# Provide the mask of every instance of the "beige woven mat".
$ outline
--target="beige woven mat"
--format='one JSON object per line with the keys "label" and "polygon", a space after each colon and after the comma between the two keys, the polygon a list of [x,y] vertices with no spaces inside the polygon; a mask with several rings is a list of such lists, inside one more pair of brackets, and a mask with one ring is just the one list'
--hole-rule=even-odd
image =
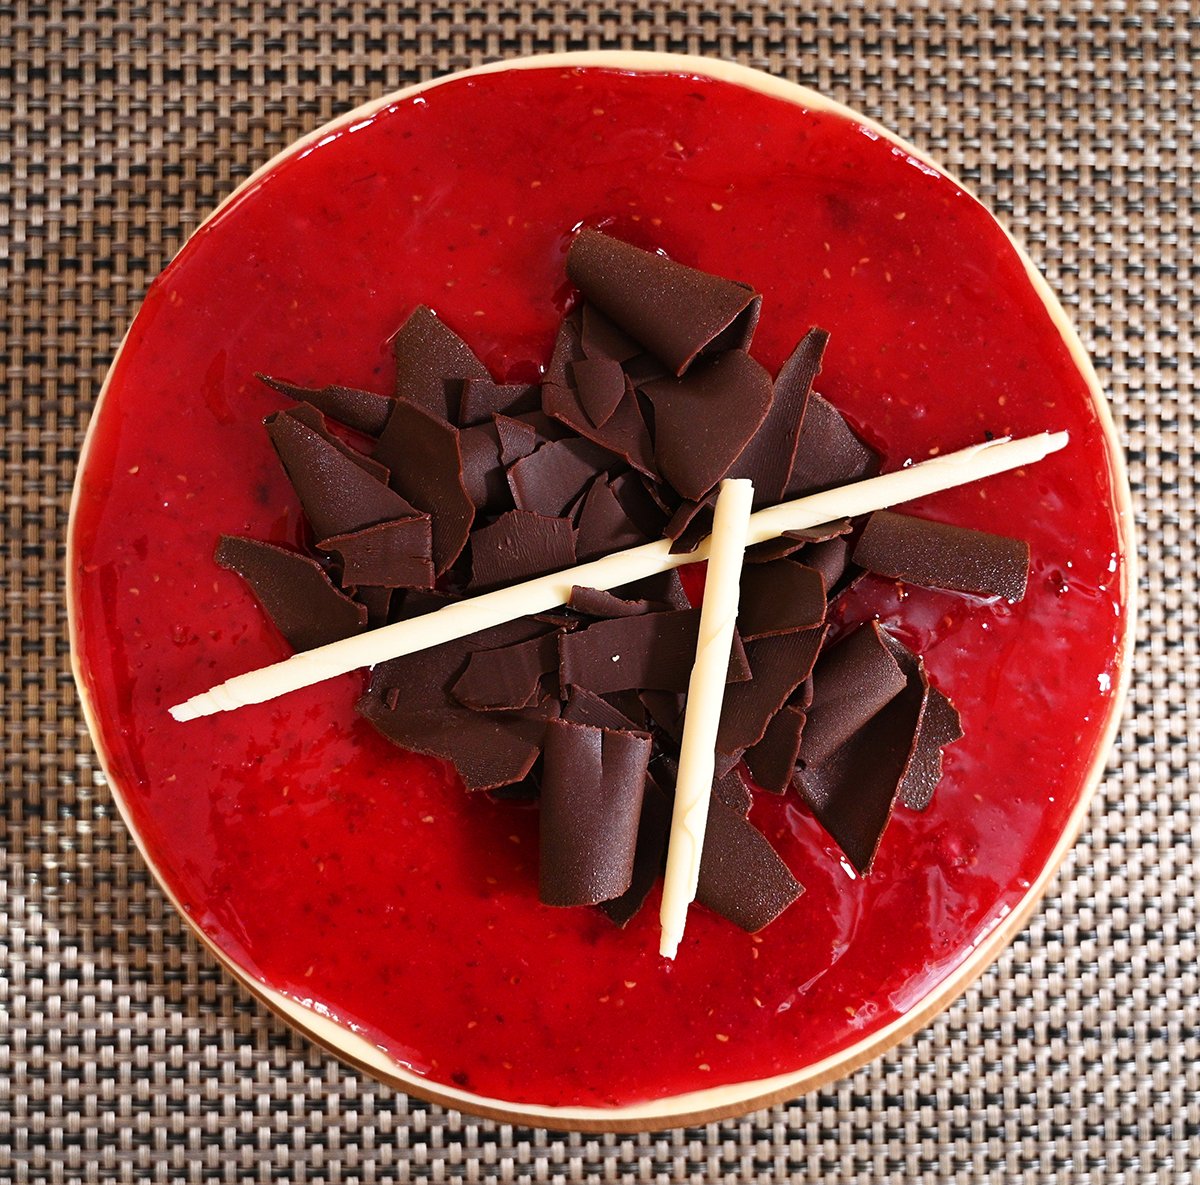
{"label": "beige woven mat", "polygon": [[[4,567],[4,803],[0,834],[0,1181],[479,1181],[1170,1182],[1190,1180],[1200,1157],[1200,1093],[1193,848],[1200,798],[1196,511],[1197,136],[1193,60],[1200,52],[1200,8],[1194,2],[986,3],[961,7],[864,2],[702,3],[474,4],[114,2],[82,8],[18,3],[0,11],[0,240],[6,394],[0,409]],[[206,210],[257,164],[340,109],[420,76],[515,52],[615,44],[721,54],[811,83],[892,125],[963,175],[1017,230],[1070,308],[1103,374],[1128,448],[1142,534],[1144,604],[1134,701],[1084,835],[1034,921],[977,986],[927,1031],[842,1084],[737,1122],[636,1137],[563,1136],[478,1122],[385,1090],[291,1035],[229,981],[184,931],[135,854],[93,766],[69,674],[60,588],[66,506],[81,434],[108,360],[147,285]]]}

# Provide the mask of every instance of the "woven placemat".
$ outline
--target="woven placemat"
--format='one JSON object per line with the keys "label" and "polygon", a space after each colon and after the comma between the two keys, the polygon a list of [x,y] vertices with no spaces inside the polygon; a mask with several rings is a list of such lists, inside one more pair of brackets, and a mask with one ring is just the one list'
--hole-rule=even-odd
{"label": "woven placemat", "polygon": [[[1200,808],[1200,664],[1197,659],[1196,360],[1198,349],[1195,59],[1200,55],[1200,6],[1192,2],[988,3],[950,7],[847,0],[767,3],[490,3],[131,3],[14,5],[0,13],[0,242],[6,394],[2,405],[4,804],[0,828],[0,1181],[189,1181],[938,1182],[1171,1182],[1191,1180],[1200,1150],[1194,843]],[[276,150],[346,107],[406,82],[489,58],[543,50],[616,45],[720,54],[809,83],[891,125],[956,171],[1015,228],[1068,306],[1099,367],[1128,450],[1141,534],[1143,607],[1133,701],[1084,834],[1034,920],[992,970],[933,1026],[841,1084],[739,1121],[640,1136],[584,1137],[478,1122],[384,1089],[294,1036],[233,984],[185,931],[138,859],[97,774],[70,678],[61,588],[66,507],[82,432],[110,356],[148,284],[209,207]]]}

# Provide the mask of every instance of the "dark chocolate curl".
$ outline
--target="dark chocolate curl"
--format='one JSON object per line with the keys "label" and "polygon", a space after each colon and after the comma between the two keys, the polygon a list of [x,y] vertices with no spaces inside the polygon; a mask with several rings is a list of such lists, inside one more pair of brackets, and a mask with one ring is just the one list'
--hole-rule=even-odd
{"label": "dark chocolate curl", "polygon": [[783,794],[792,782],[806,722],[806,712],[798,707],[787,704],[770,720],[761,742],[747,749],[744,759],[756,783],[763,789],[776,794]]}
{"label": "dark chocolate curl", "polygon": [[591,616],[610,619],[614,618],[638,616],[648,613],[661,611],[671,607],[645,599],[629,600],[619,597],[610,591],[574,586],[571,592],[570,607],[578,612]]}
{"label": "dark chocolate curl", "polygon": [[621,896],[631,885],[651,744],[649,736],[555,720],[547,726],[540,806],[540,853],[539,898],[544,904],[558,906],[596,904]]}
{"label": "dark chocolate curl", "polygon": [[[847,518],[829,524],[797,531],[789,531],[778,537],[749,547],[745,556],[745,563],[768,563],[794,554],[803,548],[825,542],[850,533],[853,524]],[[824,575],[825,569],[803,557],[802,561],[811,567],[818,567]],[[833,587],[827,579],[826,588]]]}
{"label": "dark chocolate curl", "polygon": [[464,672],[453,685],[452,694],[465,706],[478,711],[517,710],[533,706],[542,699],[541,681],[544,676],[557,671],[558,659],[556,630],[542,636],[511,646],[488,650],[478,650],[471,654]]}
{"label": "dark chocolate curl", "polygon": [[397,394],[452,424],[457,421],[463,382],[470,379],[491,381],[489,371],[460,337],[440,320],[430,308],[420,304],[392,339],[392,349],[396,364]]}
{"label": "dark chocolate curl", "polygon": [[588,484],[611,463],[610,458],[587,440],[566,439],[547,443],[509,467],[507,478],[517,508],[552,517],[562,516]]}
{"label": "dark chocolate curl", "polygon": [[808,401],[795,454],[795,462],[785,490],[786,498],[795,498],[874,475],[878,470],[878,456],[860,440],[837,409],[814,391]]}
{"label": "dark chocolate curl", "polygon": [[789,559],[784,559],[772,563],[743,567],[737,629],[746,641],[816,627],[825,619],[826,602],[824,582],[819,572]]}
{"label": "dark chocolate curl", "polygon": [[657,474],[650,434],[634,391],[627,384],[621,397],[599,427],[594,424],[574,385],[561,385],[547,381],[542,390],[543,407],[546,414],[640,471],[652,477]]}
{"label": "dark chocolate curl", "polygon": [[636,525],[619,502],[610,483],[601,476],[589,487],[578,516],[577,556],[582,562],[648,542],[648,537]]}
{"label": "dark chocolate curl", "polygon": [[538,576],[572,567],[576,562],[573,527],[569,519],[546,516],[523,510],[514,510],[501,515],[494,523],[471,534],[472,573],[471,590],[482,590],[519,582]]}
{"label": "dark chocolate curl", "polygon": [[751,933],[759,931],[777,917],[803,893],[803,889],[764,836],[740,813],[714,794],[710,800],[696,899],[700,903]]}
{"label": "dark chocolate curl", "polygon": [[639,823],[633,868],[629,888],[618,897],[600,904],[600,909],[619,927],[624,928],[640,909],[663,868],[672,815],[672,797],[658,785],[652,776],[647,775]]}
{"label": "dark chocolate curl", "polygon": [[320,388],[309,388],[259,373],[255,376],[266,384],[292,398],[309,404],[348,427],[372,436],[382,431],[391,408],[391,399],[385,396],[344,386],[331,385]]}
{"label": "dark chocolate curl", "polygon": [[376,525],[358,531],[323,539],[317,543],[318,550],[336,555],[341,565],[343,586],[378,586],[383,589],[408,588],[431,589],[434,582],[431,524],[429,515],[421,515]]}
{"label": "dark chocolate curl", "polygon": [[813,671],[813,698],[800,757],[806,765],[820,765],[906,687],[908,680],[888,643],[885,633],[877,623],[863,624],[845,639],[822,654]]}
{"label": "dark chocolate curl", "polygon": [[619,362],[604,358],[588,358],[573,363],[570,368],[573,381],[581,406],[595,428],[602,428],[612,416],[617,406],[626,393],[626,381]]}
{"label": "dark chocolate curl", "polygon": [[489,422],[496,413],[512,417],[539,409],[541,404],[540,386],[536,384],[522,384],[500,385],[487,378],[468,379],[463,383],[459,405],[458,420],[459,427],[467,427]]}
{"label": "dark chocolate curl", "polygon": [[303,423],[367,473],[386,485],[391,477],[387,468],[375,460],[347,444],[330,430],[324,415],[316,406],[308,403],[299,403],[282,413]]}
{"label": "dark chocolate curl", "polygon": [[465,546],[476,510],[464,483],[459,431],[441,415],[402,397],[395,400],[388,421],[373,455],[389,467],[392,487],[416,507],[432,516],[433,555],[436,574],[440,576],[455,562]]}
{"label": "dark chocolate curl", "polygon": [[723,346],[744,349],[750,342],[759,314],[762,298],[747,285],[710,275],[639,248],[587,227],[576,236],[567,254],[567,276],[600,311],[664,362],[675,375],[682,375],[697,354],[725,330],[733,328]]}
{"label": "dark chocolate curl", "polygon": [[265,421],[269,436],[296,492],[315,537],[321,539],[354,531],[379,522],[414,517],[419,511],[396,491],[364,470],[340,449],[293,415],[283,412],[270,414]]}
{"label": "dark chocolate curl", "polygon": [[265,612],[295,650],[308,650],[361,632],[367,625],[367,608],[356,603],[336,588],[315,559],[279,547],[250,539],[222,536],[214,557],[219,565],[236,573],[248,584]]}
{"label": "dark chocolate curl", "polygon": [[820,572],[825,586],[827,598],[832,595],[845,574],[850,562],[850,544],[848,539],[843,536],[820,541],[808,545],[795,557],[799,562]]}
{"label": "dark chocolate curl", "polygon": [[497,427],[493,422],[460,430],[460,445],[463,467],[463,484],[476,509],[486,514],[498,514],[513,505],[501,456],[502,448]]}
{"label": "dark chocolate curl", "polygon": [[771,404],[772,386],[768,373],[744,351],[731,351],[700,362],[682,379],[669,378],[648,383],[643,389],[654,406],[656,434],[655,457],[661,472],[682,498],[698,502],[724,477],[749,440],[761,426]]}
{"label": "dark chocolate curl", "polygon": [[500,462],[506,468],[521,459],[532,454],[544,442],[534,426],[521,420],[497,413],[492,417],[500,448]]}
{"label": "dark chocolate curl", "polygon": [[1011,602],[1023,599],[1027,583],[1030,553],[1027,541],[981,531],[938,523],[914,516],[887,511],[872,513],[852,555],[855,563],[882,576],[924,586],[1005,598]]}
{"label": "dark chocolate curl", "polygon": [[640,726],[608,701],[583,688],[573,687],[570,692],[562,710],[561,717],[566,721],[614,730],[645,731]]}
{"label": "dark chocolate curl", "polygon": [[804,337],[781,369],[773,385],[773,397],[768,415],[732,466],[729,476],[750,478],[754,485],[754,508],[773,505],[783,500],[794,466],[804,418],[813,382],[819,372],[829,333],[814,327]]}

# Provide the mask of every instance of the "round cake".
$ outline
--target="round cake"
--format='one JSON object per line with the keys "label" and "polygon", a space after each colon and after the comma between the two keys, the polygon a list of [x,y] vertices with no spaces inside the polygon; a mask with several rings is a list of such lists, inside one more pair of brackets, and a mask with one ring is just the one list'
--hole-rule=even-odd
{"label": "round cake", "polygon": [[[730,1113],[798,1093],[859,1064],[929,1019],[986,966],[1026,918],[1073,840],[1108,752],[1128,676],[1132,587],[1128,491],[1104,399],[1078,341],[1044,282],[987,210],[909,144],[815,93],[740,67],[682,56],[588,53],[507,62],[394,93],[320,129],[261,169],[202,225],[151,288],[113,365],[89,431],[71,512],[69,598],[75,671],[93,737],[117,804],[162,887],[218,958],[268,1005],[336,1053],[402,1089],[473,1112],[564,1127],[633,1130]],[[659,958],[658,891],[623,929],[593,909],[557,909],[538,901],[538,806],[465,793],[453,765],[392,746],[354,710],[366,677],[360,672],[236,711],[178,724],[167,708],[233,675],[283,659],[292,651],[241,581],[212,558],[222,535],[300,546],[306,527],[261,422],[287,402],[256,373],[393,394],[392,335],[422,305],[459,333],[499,384],[537,383],[574,294],[563,267],[578,227],[596,227],[698,269],[747,284],[764,297],[752,353],[773,376],[811,325],[830,331],[816,387],[892,470],[993,437],[1068,431],[1070,445],[1037,465],[926,498],[908,509],[940,522],[1027,539],[1031,556],[1024,600],[959,595],[865,575],[839,601],[841,624],[877,621],[918,654],[963,721],[928,810],[896,809],[867,876],[857,873],[799,795],[754,793],[751,818],[806,890],[796,903],[754,935],[695,907],[677,959]]]}

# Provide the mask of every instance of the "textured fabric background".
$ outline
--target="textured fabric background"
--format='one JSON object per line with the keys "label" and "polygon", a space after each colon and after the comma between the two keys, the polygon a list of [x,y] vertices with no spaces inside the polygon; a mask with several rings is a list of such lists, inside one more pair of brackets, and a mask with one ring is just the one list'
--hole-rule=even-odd
{"label": "textured fabric background", "polygon": [[[0,14],[0,238],[4,396],[0,411],[4,804],[0,822],[0,1181],[193,1181],[932,1182],[1183,1182],[1200,1165],[1195,846],[1200,790],[1196,516],[1197,116],[1193,62],[1200,53],[1200,6],[1194,3],[829,3],[520,3],[170,3],[113,2],[83,6],[8,4]],[[386,1090],[297,1039],[234,986],[184,931],[134,852],[94,765],[71,683],[61,592],[65,514],[80,440],[106,366],[146,287],[201,216],[240,179],[299,134],[365,98],[450,68],[529,51],[618,45],[720,54],[809,83],[891,125],[962,175],[1022,238],[1069,308],[1100,369],[1128,450],[1141,534],[1143,606],[1133,701],[1084,834],[1031,925],[974,988],[929,1029],[845,1082],[740,1121],[632,1137],[582,1137],[477,1122]]]}

